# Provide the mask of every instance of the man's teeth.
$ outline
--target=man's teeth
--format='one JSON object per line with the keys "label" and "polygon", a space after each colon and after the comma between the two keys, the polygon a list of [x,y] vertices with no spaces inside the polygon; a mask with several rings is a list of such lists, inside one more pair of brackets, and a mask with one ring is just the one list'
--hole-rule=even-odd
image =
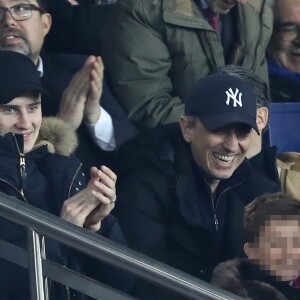
{"label": "man's teeth", "polygon": [[16,37],[12,36],[7,36],[7,39],[14,39]]}
{"label": "man's teeth", "polygon": [[215,154],[214,156],[218,159],[222,161],[227,163],[231,163],[233,161],[234,157],[235,156],[228,156]]}

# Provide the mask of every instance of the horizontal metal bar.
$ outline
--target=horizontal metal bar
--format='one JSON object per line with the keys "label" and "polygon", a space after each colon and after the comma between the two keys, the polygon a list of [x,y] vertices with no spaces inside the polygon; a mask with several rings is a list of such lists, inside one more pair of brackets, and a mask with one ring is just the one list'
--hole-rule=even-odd
{"label": "horizontal metal bar", "polygon": [[[46,259],[42,261],[43,271],[43,275],[48,278],[51,279],[85,294],[99,300],[104,299],[131,300],[136,298],[123,294],[118,291],[111,292],[112,288],[98,282],[90,278],[83,275],[63,266],[57,264],[53,262]],[[28,255],[25,249],[0,240],[0,257],[15,264],[28,269]]]}
{"label": "horizontal metal bar", "polygon": [[97,281],[83,275],[63,266],[57,264],[48,260],[43,260],[42,263],[43,265],[44,275],[50,279],[58,282],[62,284],[85,294],[99,300],[113,299],[120,300],[132,300],[137,298],[135,298],[127,295],[111,288]]}
{"label": "horizontal metal bar", "polygon": [[15,264],[25,268],[28,268],[28,255],[26,250],[18,246],[16,246],[7,242],[0,240],[0,257]]}
{"label": "horizontal metal bar", "polygon": [[5,194],[0,193],[0,216],[4,217],[24,226],[31,227],[41,234],[51,238],[93,257],[106,262],[136,275],[149,281],[165,287],[175,292],[191,299],[224,300],[242,300],[242,298],[213,286],[197,278],[148,257],[140,253],[93,233],[72,224],[37,208],[17,200]]}

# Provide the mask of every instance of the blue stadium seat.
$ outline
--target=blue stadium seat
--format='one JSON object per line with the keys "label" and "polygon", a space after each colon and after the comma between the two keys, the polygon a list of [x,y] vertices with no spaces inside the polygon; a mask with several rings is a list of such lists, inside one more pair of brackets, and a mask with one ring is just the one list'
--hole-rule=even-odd
{"label": "blue stadium seat", "polygon": [[300,152],[300,103],[285,103],[271,103],[270,107],[269,128],[269,133],[270,145],[276,145],[278,149],[278,153],[289,151]]}

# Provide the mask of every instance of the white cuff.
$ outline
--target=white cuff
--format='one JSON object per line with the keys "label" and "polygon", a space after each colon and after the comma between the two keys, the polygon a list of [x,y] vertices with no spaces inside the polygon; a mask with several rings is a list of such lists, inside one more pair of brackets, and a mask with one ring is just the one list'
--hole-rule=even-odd
{"label": "white cuff", "polygon": [[114,128],[111,116],[101,107],[101,111],[100,116],[96,124],[91,124],[85,123],[86,126],[96,144],[103,150],[106,151],[112,151],[115,149],[116,145],[116,141],[115,137]]}

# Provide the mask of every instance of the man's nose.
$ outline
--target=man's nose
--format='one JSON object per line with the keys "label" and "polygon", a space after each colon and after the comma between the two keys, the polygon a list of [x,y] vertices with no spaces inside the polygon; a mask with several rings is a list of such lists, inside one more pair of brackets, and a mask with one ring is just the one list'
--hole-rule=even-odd
{"label": "man's nose", "polygon": [[229,150],[234,152],[235,150],[236,152],[239,146],[239,140],[235,131],[234,130],[230,130],[225,133],[224,144],[224,146]]}
{"label": "man's nose", "polygon": [[16,22],[9,11],[6,11],[3,16],[2,21],[1,19],[0,23],[6,24],[5,25],[10,27],[13,26],[13,28],[16,24]]}
{"label": "man's nose", "polygon": [[19,114],[18,124],[17,124],[20,129],[26,129],[30,128],[31,124],[31,122],[29,116],[27,112],[26,112]]}

